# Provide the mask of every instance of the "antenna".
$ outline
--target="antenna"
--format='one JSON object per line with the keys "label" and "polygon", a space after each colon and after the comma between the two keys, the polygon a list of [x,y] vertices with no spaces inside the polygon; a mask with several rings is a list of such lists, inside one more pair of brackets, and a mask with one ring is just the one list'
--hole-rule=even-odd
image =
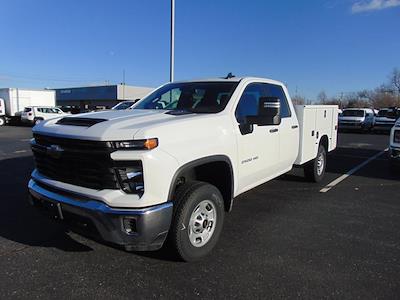
{"label": "antenna", "polygon": [[236,76],[231,73],[233,72],[229,72],[228,75],[223,79],[230,79],[235,77]]}

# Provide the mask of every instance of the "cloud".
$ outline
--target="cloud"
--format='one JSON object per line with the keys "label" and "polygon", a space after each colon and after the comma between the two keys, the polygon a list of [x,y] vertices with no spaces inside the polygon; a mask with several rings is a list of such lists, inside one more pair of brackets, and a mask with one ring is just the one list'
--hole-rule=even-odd
{"label": "cloud", "polygon": [[360,13],[364,12],[380,10],[400,6],[400,0],[370,0],[366,1],[359,1],[353,4],[351,8],[352,13]]}

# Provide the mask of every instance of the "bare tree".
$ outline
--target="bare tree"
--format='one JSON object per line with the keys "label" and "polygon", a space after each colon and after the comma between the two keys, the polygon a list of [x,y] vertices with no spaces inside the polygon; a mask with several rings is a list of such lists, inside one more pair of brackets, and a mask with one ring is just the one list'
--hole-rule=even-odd
{"label": "bare tree", "polygon": [[395,90],[395,92],[398,94],[396,95],[400,95],[400,70],[398,68],[394,68],[390,76],[390,80],[391,84]]}
{"label": "bare tree", "polygon": [[317,102],[321,104],[325,104],[328,100],[328,98],[325,92],[323,91],[321,91],[317,96]]}
{"label": "bare tree", "polygon": [[295,95],[291,98],[294,105],[302,105],[306,104],[306,99],[303,97],[299,95]]}

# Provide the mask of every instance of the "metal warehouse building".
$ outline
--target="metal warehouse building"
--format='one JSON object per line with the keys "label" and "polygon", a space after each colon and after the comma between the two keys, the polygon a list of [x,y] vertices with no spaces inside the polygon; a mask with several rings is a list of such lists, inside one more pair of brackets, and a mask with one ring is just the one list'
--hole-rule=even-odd
{"label": "metal warehouse building", "polygon": [[89,109],[99,107],[104,107],[109,108],[124,100],[134,100],[142,98],[153,90],[153,88],[132,86],[121,84],[116,85],[95,86],[87,87],[79,87],[56,89],[56,104],[59,106],[73,106],[78,107],[81,109]]}

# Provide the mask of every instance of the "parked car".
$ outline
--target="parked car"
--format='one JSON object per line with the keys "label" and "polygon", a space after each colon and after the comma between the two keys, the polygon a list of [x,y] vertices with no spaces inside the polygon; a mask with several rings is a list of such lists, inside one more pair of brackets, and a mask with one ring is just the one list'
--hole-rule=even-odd
{"label": "parked car", "polygon": [[400,165],[400,120],[399,118],[393,127],[392,127],[390,135],[390,140],[389,153],[391,164],[393,168],[397,166],[398,168]]}
{"label": "parked car", "polygon": [[137,101],[132,101],[134,100],[130,101],[131,100],[127,101],[123,101],[119,103],[110,109],[115,110],[122,110],[131,109],[133,106]]}
{"label": "parked car", "polygon": [[397,118],[397,109],[395,108],[383,108],[385,109],[380,109],[375,119],[374,131],[385,131],[387,132],[391,130],[395,123]]}
{"label": "parked car", "polygon": [[47,106],[29,106],[24,108],[24,110],[21,115],[21,120],[23,123],[27,123],[36,125],[44,120],[46,120],[58,117],[65,115],[70,115],[67,113],[63,112],[60,108]]}
{"label": "parked car", "polygon": [[339,129],[362,130],[371,130],[374,125],[375,119],[373,110],[369,108],[347,108],[349,109],[344,109],[342,113],[339,117]]}
{"label": "parked car", "polygon": [[337,141],[337,105],[293,105],[286,87],[280,82],[268,79],[245,77],[167,83],[139,102],[129,111],[108,111],[69,116],[43,122],[33,128],[32,148],[37,166],[29,183],[30,203],[40,209],[47,209],[54,216],[110,242],[124,246],[126,250],[144,251],[161,249],[167,237],[178,255],[185,261],[197,260],[210,253],[216,244],[223,228],[225,213],[230,211],[235,197],[261,184],[290,171],[294,165],[303,166],[306,177],[311,181],[319,182],[324,178],[327,162],[327,153],[335,149]]}

